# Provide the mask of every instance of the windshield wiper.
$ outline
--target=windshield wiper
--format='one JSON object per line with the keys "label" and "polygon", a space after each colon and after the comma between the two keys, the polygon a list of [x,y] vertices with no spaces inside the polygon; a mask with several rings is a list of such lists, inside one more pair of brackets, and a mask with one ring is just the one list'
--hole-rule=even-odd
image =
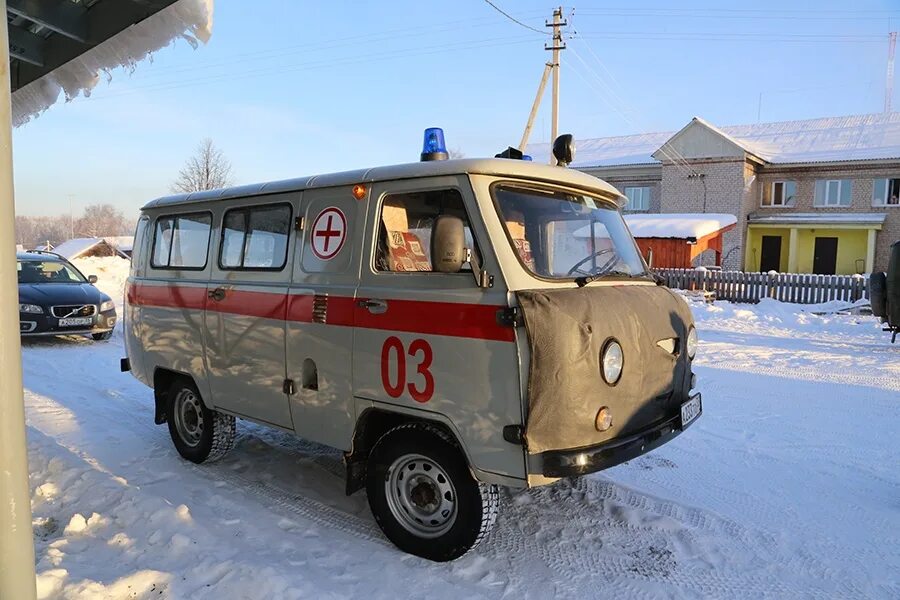
{"label": "windshield wiper", "polygon": [[623,271],[614,269],[614,270],[605,271],[601,273],[576,278],[575,281],[578,287],[582,287],[594,281],[610,276],[615,276],[636,277],[642,275],[642,273],[637,274],[633,274]]}

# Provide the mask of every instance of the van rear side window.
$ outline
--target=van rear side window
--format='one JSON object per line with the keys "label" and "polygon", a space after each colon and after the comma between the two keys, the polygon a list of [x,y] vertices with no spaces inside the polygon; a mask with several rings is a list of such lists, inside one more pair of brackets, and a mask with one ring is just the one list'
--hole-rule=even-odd
{"label": "van rear side window", "polygon": [[219,261],[220,268],[228,270],[282,270],[286,264],[291,218],[291,205],[279,205],[234,209],[226,212],[223,222]]}
{"label": "van rear side window", "polygon": [[157,219],[154,235],[151,264],[153,268],[164,269],[169,268],[173,269],[200,270],[204,269],[207,263],[211,221],[211,215],[207,213],[166,216]]}

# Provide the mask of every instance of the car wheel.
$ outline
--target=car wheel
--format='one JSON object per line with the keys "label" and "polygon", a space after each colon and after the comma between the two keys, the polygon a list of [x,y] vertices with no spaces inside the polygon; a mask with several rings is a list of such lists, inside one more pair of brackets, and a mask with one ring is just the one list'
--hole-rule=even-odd
{"label": "car wheel", "polygon": [[168,394],[167,411],[167,419],[170,435],[177,450],[182,457],[194,463],[201,463],[220,459],[233,447],[236,430],[235,417],[207,408],[203,402],[200,394],[193,382],[187,379],[178,379],[172,386]]}
{"label": "car wheel", "polygon": [[401,550],[434,561],[449,561],[460,557],[478,544],[490,530],[498,513],[499,497],[497,486],[479,483],[472,477],[463,454],[452,438],[437,427],[417,423],[399,426],[390,430],[379,439],[369,456],[367,470],[367,492],[370,508],[376,521],[386,536]]}
{"label": "car wheel", "polygon": [[112,330],[104,332],[91,334],[92,339],[96,341],[102,341],[110,339],[112,337],[113,331]]}

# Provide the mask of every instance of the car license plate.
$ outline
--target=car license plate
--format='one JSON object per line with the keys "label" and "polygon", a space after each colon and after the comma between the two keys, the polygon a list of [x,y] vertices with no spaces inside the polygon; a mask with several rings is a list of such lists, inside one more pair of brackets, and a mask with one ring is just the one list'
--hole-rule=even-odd
{"label": "car license plate", "polygon": [[699,394],[698,394],[681,405],[681,414],[682,428],[684,428],[700,415],[702,411],[701,398]]}
{"label": "car license plate", "polygon": [[59,319],[59,327],[82,326],[88,326],[93,323],[93,319],[89,317],[87,318],[65,318]]}

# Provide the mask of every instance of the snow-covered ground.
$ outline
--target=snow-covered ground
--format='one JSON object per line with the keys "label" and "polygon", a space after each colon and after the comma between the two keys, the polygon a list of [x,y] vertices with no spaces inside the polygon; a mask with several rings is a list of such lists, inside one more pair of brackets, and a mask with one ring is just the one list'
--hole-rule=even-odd
{"label": "snow-covered ground", "polygon": [[[153,424],[151,391],[117,369],[123,350],[120,330],[108,343],[71,338],[25,341],[23,353],[39,593],[42,598],[469,598],[712,597],[755,598],[843,597],[900,598],[900,345],[893,346],[872,317],[804,313],[799,306],[765,302],[755,307],[722,303],[694,306],[702,338],[696,365],[704,395],[704,417],[684,435],[655,452],[602,473],[529,491],[503,493],[502,513],[491,537],[473,552],[450,564],[435,564],[400,553],[384,540],[369,513],[363,492],[345,497],[338,453],[253,425],[240,422],[237,447],[224,461],[199,467],[179,459],[164,427]],[[77,264],[113,296],[120,299],[128,262],[118,259],[88,259]]]}

